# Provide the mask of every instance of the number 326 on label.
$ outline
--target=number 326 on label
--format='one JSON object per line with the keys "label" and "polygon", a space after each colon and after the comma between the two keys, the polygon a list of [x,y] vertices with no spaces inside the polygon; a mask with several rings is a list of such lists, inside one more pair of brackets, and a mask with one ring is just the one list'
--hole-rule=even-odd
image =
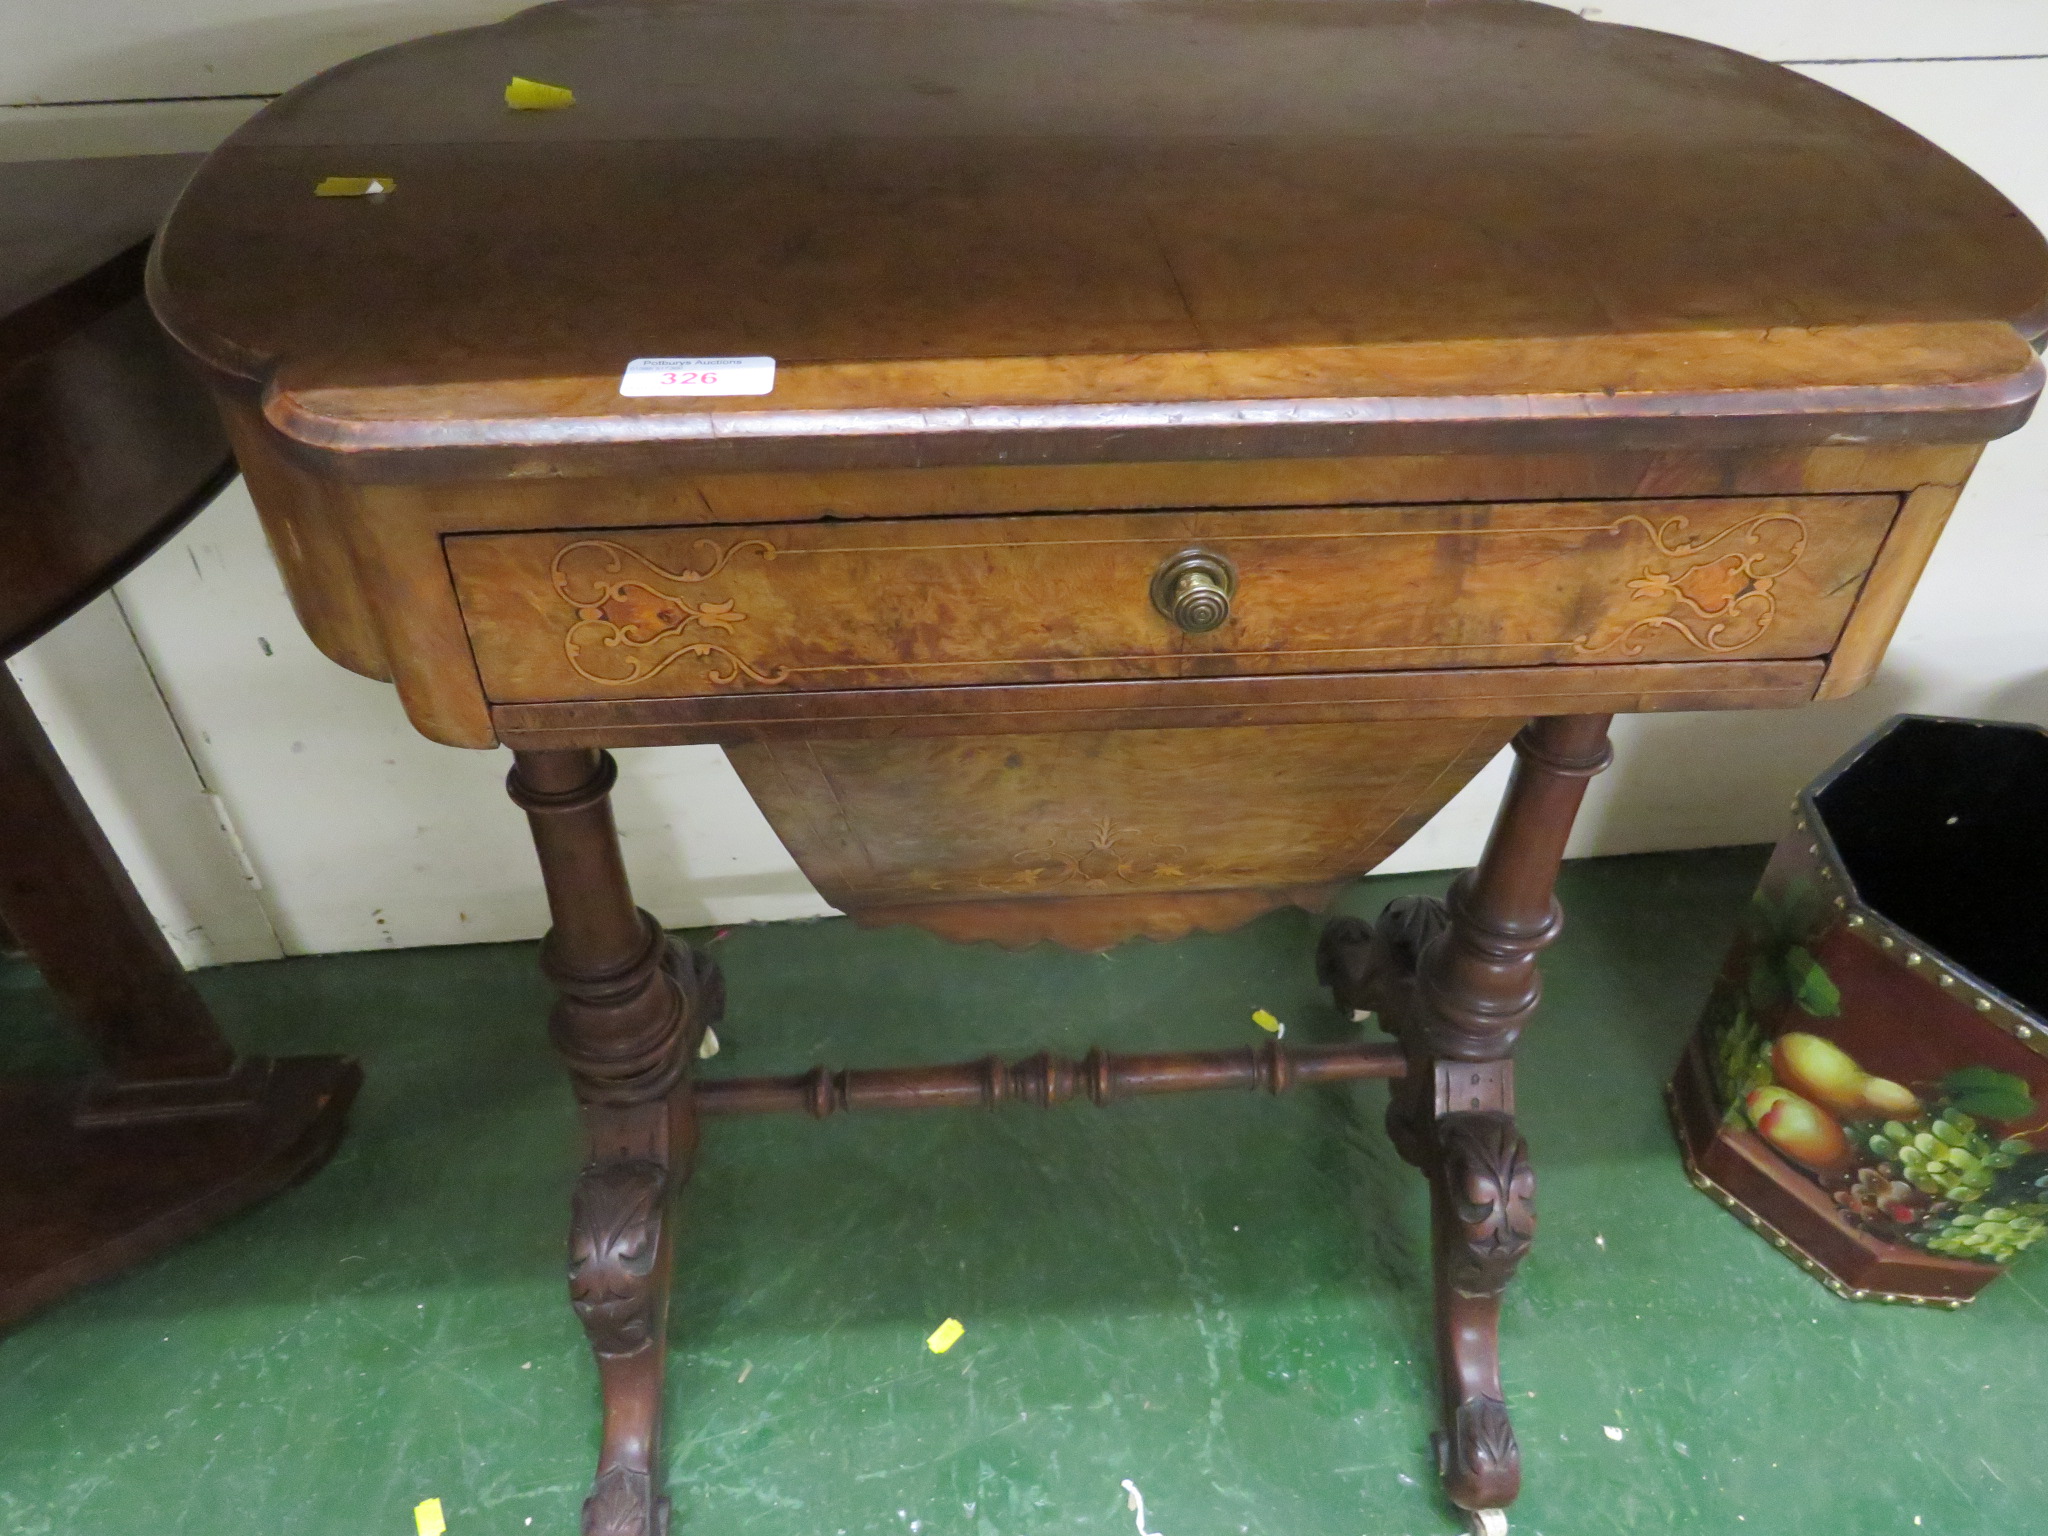
{"label": "number 326 on label", "polygon": [[641,358],[630,361],[620,382],[619,394],[630,397],[767,395],[774,387],[775,359],[763,356],[739,357]]}

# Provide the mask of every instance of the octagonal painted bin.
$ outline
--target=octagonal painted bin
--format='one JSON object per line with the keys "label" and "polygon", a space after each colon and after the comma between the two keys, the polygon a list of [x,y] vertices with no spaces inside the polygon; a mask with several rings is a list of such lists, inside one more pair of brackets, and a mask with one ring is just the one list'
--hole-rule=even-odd
{"label": "octagonal painted bin", "polygon": [[1776,848],[1670,1089],[1674,1118],[1692,1181],[1838,1293],[1853,1299],[1960,1307],[2048,1234],[2048,778],[2048,733],[2030,726],[1900,715],[1860,745],[1800,794],[1791,831]]}

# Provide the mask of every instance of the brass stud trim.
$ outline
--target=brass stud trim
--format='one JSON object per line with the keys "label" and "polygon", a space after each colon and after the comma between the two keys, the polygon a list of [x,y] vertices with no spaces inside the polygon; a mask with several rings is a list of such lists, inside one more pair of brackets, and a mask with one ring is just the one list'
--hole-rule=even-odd
{"label": "brass stud trim", "polygon": [[1680,1127],[1675,1097],[1668,1085],[1665,1094],[1667,1108],[1679,1133],[1682,1163],[1689,1182],[1791,1259],[1799,1267],[1845,1300],[1960,1311],[1972,1303],[1976,1297],[1937,1297],[1855,1288],[1838,1279],[1770,1222],[1702,1173],[1694,1162]]}
{"label": "brass stud trim", "polygon": [[[2012,1004],[1975,980],[1967,971],[1940,968],[1939,957],[1931,957],[1936,968],[1931,978],[1949,995],[1966,1004],[1989,1023],[2041,1055],[2048,1056],[2048,1031],[2038,1027],[2030,1017],[2018,1011]],[[1930,963],[1930,957],[1905,945],[1886,917],[1861,906],[1852,908],[1844,926],[1884,953],[1906,949],[1902,957],[1908,967],[1918,968]]]}

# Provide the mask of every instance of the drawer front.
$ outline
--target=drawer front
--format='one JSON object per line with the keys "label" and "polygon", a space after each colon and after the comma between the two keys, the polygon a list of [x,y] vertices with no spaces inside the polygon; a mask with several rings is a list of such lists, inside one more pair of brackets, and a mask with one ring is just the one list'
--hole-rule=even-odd
{"label": "drawer front", "polygon": [[[1871,495],[1415,507],[1176,511],[457,535],[444,543],[487,696],[498,703],[759,692],[1619,662],[1812,658],[1831,650],[1899,506],[1897,497]],[[1227,620],[1207,633],[1186,633],[1154,606],[1154,575],[1191,548],[1222,557],[1236,577]]]}

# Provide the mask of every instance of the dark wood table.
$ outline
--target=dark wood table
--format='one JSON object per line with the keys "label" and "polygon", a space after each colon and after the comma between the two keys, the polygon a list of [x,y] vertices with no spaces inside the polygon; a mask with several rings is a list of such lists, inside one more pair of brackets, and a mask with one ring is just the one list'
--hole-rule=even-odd
{"label": "dark wood table", "polygon": [[[100,1063],[86,1082],[0,1078],[0,1325],[177,1242],[312,1172],[333,1152],[361,1074],[343,1057],[236,1057],[75,788],[10,673],[0,666],[0,920],[34,959]],[[109,587],[220,492],[235,468],[206,396],[149,314],[141,289],[151,232],[199,161],[196,155],[0,164],[0,660],[15,653]]]}
{"label": "dark wood table", "polygon": [[[1496,1349],[1501,1298],[1534,1233],[1533,1174],[1514,1110],[1513,1047],[1538,1004],[1537,952],[1559,932],[1553,877],[1615,711],[1787,707],[1866,683],[1984,443],[2024,422],[2040,390],[2048,248],[2009,202],[1929,143],[1821,85],[1733,53],[1514,0],[1179,0],[1094,6],[1047,0],[615,0],[554,5],[356,60],[270,105],[208,159],[167,224],[150,276],[158,315],[208,372],[298,610],[330,657],[395,686],[419,730],[454,747],[513,747],[512,796],[530,817],[555,924],[543,960],[562,997],[552,1022],[590,1134],[572,1217],[570,1288],[602,1376],[604,1429],[586,1533],[655,1536],[667,1525],[659,1446],[673,1190],[688,1177],[703,1114],[1038,1102],[1390,1078],[1392,1141],[1432,1187],[1443,1480],[1450,1499],[1492,1530],[1521,1482]],[[1449,895],[1328,926],[1319,971],[1346,1013],[1376,1013],[1391,1043],[698,1081],[694,1051],[723,1002],[718,973],[633,908],[610,818],[611,747],[718,742],[817,887],[855,917],[1016,944],[1168,936],[1323,897],[1399,843],[1512,736],[1521,759],[1485,855]],[[509,110],[514,74],[574,90],[560,111]]]}

